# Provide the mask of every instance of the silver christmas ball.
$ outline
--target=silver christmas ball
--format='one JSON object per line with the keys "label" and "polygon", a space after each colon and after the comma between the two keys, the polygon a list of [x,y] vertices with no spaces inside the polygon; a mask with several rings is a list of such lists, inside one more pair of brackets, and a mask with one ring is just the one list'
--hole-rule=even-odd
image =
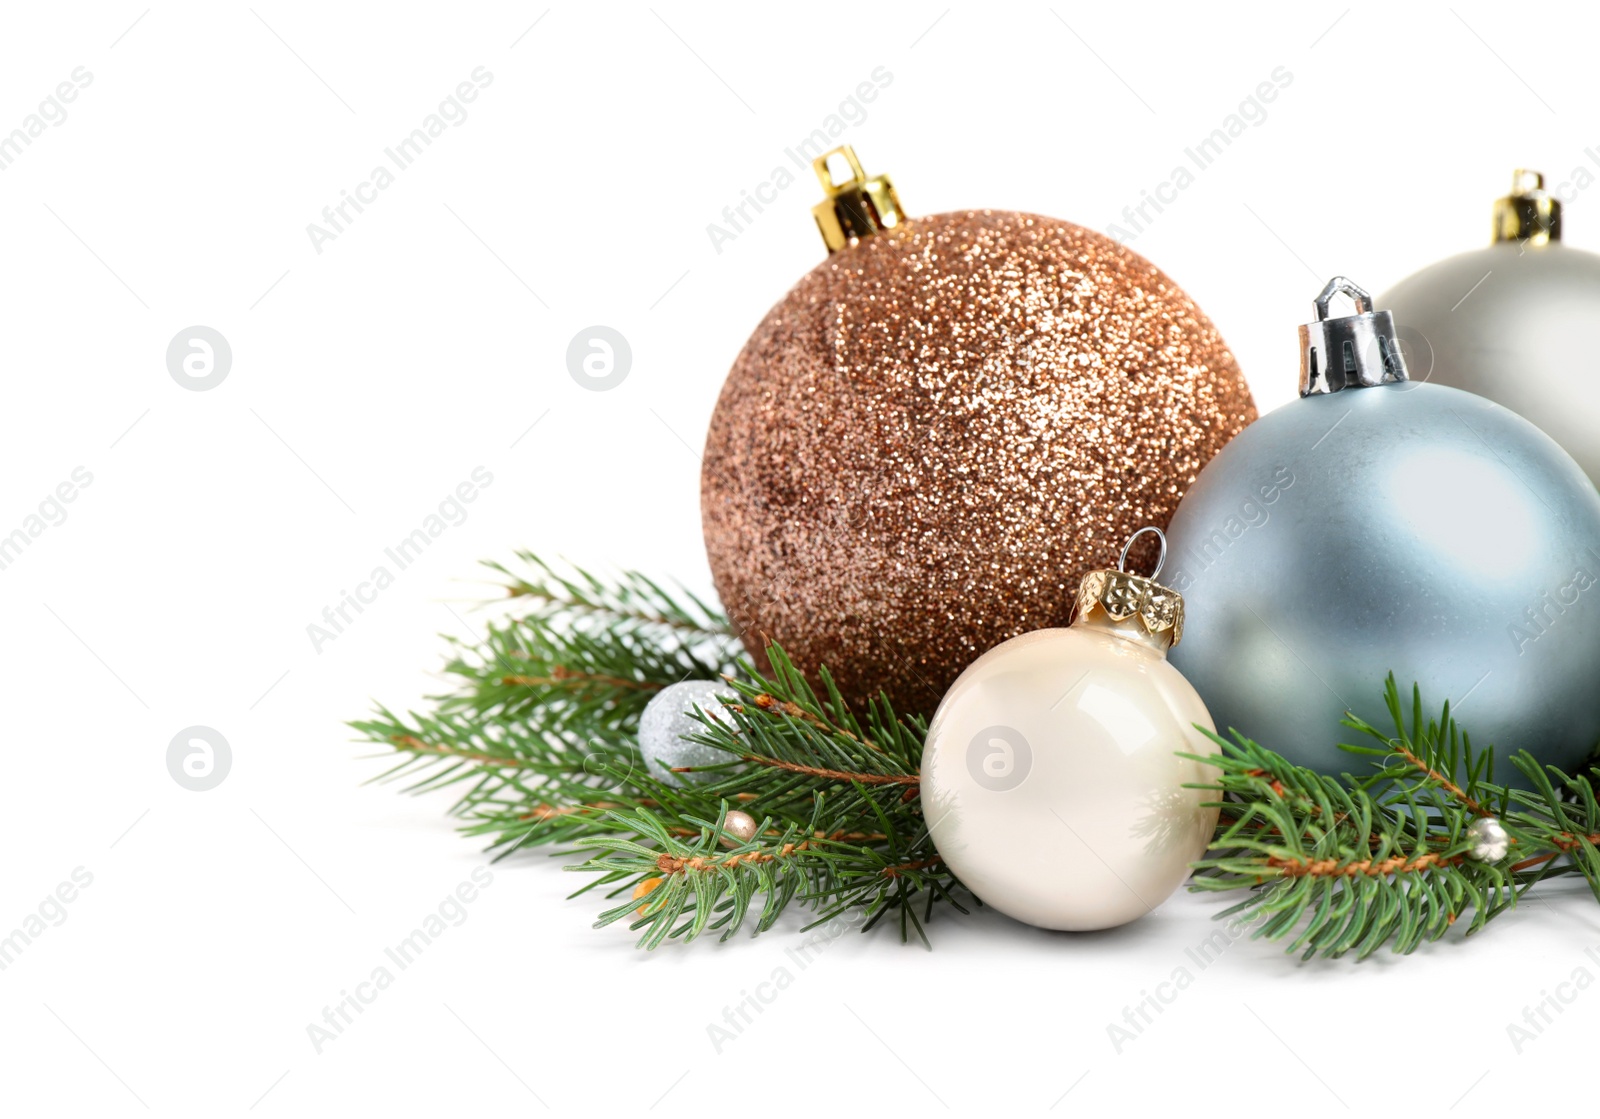
{"label": "silver christmas ball", "polygon": [[[1338,724],[1347,709],[1380,728],[1393,725],[1383,701],[1384,678],[1391,670],[1407,698],[1415,682],[1433,713],[1447,700],[1476,748],[1495,747],[1497,781],[1520,782],[1508,755],[1519,748],[1570,771],[1584,761],[1600,737],[1600,496],[1573,460],[1532,424],[1484,398],[1439,385],[1405,381],[1391,316],[1371,310],[1364,293],[1341,281],[1359,295],[1357,315],[1303,327],[1303,397],[1251,424],[1203,470],[1171,521],[1168,582],[1187,600],[1189,627],[1171,662],[1192,682],[1221,728],[1234,728],[1295,762],[1326,772],[1363,771],[1363,760],[1336,748],[1356,735]],[[1332,283],[1318,304],[1324,316]]]}
{"label": "silver christmas ball", "polygon": [[641,716],[639,728],[639,747],[647,768],[656,779],[670,786],[681,787],[685,781],[704,783],[721,779],[728,772],[674,773],[673,768],[724,765],[732,759],[729,753],[712,746],[691,740],[691,736],[703,734],[707,728],[694,715],[698,711],[731,727],[736,724],[723,704],[736,698],[734,691],[721,681],[691,680],[667,686],[651,699]]}
{"label": "silver christmas ball", "polygon": [[1467,838],[1472,845],[1468,853],[1471,859],[1482,862],[1497,862],[1505,858],[1508,852],[1510,840],[1508,835],[1498,819],[1491,817],[1479,817],[1468,827]]}
{"label": "silver christmas ball", "polygon": [[1521,171],[1514,193],[1498,203],[1495,244],[1438,262],[1405,279],[1378,300],[1399,322],[1413,379],[1451,386],[1484,396],[1526,417],[1562,445],[1595,481],[1600,483],[1600,394],[1593,383],[1599,370],[1592,326],[1600,317],[1600,256],[1561,245],[1559,201],[1544,193],[1539,176]]}

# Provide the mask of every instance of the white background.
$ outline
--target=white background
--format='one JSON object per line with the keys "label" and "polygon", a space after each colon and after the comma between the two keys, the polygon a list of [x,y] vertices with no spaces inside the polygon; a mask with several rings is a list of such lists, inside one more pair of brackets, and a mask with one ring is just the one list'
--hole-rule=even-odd
{"label": "white background", "polygon": [[[1342,271],[1378,292],[1422,264],[1487,241],[1490,204],[1521,165],[1567,180],[1600,140],[1593,84],[1594,19],[1574,5],[1440,7],[852,5],[348,7],[266,0],[259,5],[27,5],[0,17],[0,133],[16,127],[79,65],[93,82],[0,176],[0,320],[6,365],[0,535],[17,527],[79,465],[94,481],[0,578],[6,685],[0,822],[0,933],[23,921],[78,866],[94,881],[0,976],[0,1108],[13,1115],[542,1113],[778,1114],[1155,1110],[1308,1115],[1359,1109],[1505,1114],[1577,1094],[1600,1004],[1588,987],[1519,1055],[1505,1027],[1582,967],[1599,976],[1600,924],[1586,893],[1529,905],[1479,938],[1381,959],[1299,965],[1270,945],[1240,942],[1202,971],[1184,954],[1211,932],[1215,903],[1182,896],[1134,927],[1098,935],[1046,935],[992,915],[935,922],[932,953],[884,935],[842,937],[802,972],[786,956],[798,918],[766,937],[637,952],[625,928],[591,929],[596,899],[563,900],[583,880],[538,856],[500,867],[469,913],[319,1055],[306,1030],[482,861],[430,799],[360,784],[379,771],[342,722],[438,690],[442,632],[471,636],[478,561],[524,546],[600,565],[636,566],[709,588],[699,529],[697,454],[722,376],[761,314],[822,257],[803,177],[719,253],[705,232],[879,66],[893,79],[845,136],[916,213],[983,207],[1029,210],[1105,229],[1280,66],[1294,77],[1267,113],[1133,243],[1197,298],[1235,351],[1264,409],[1289,399],[1296,371],[1295,332],[1325,278]],[[319,254],[305,230],[480,65],[494,76],[469,111]],[[480,465],[493,485],[337,639],[315,650],[306,629]],[[168,740],[195,723],[226,735],[234,766],[216,790],[188,792],[167,774]],[[629,338],[634,366],[615,391],[586,391],[566,371],[568,341],[595,323]],[[226,335],[234,364],[215,390],[187,392],[166,370],[168,341],[197,323]],[[719,1054],[706,1027],[783,965],[797,980]],[[1183,965],[1196,977],[1136,1041],[1115,1050],[1106,1027]],[[1566,213],[1569,243],[1600,248],[1600,192],[1579,192]]]}

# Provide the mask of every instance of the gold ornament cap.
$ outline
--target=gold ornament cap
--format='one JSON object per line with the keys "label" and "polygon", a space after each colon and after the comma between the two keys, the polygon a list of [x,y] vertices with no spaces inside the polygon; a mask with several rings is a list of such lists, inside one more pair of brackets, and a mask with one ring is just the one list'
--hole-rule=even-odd
{"label": "gold ornament cap", "polygon": [[1535,247],[1561,242],[1561,201],[1544,190],[1544,175],[1531,170],[1519,169],[1514,172],[1512,190],[1509,195],[1495,201],[1493,213],[1493,239],[1495,243],[1516,242]]}
{"label": "gold ornament cap", "polygon": [[[845,145],[822,154],[813,161],[813,168],[825,192],[825,200],[812,208],[814,216],[830,255],[880,230],[892,228],[904,222],[906,217],[889,177],[880,175],[868,178],[852,147]],[[840,183],[835,183],[829,161],[835,155],[841,155],[850,168],[851,177]]]}
{"label": "gold ornament cap", "polygon": [[[1136,531],[1124,545],[1116,570],[1098,570],[1089,572],[1080,583],[1072,624],[1105,630],[1150,646],[1163,653],[1181,640],[1184,623],[1184,603],[1180,593],[1155,582],[1166,557],[1167,541],[1160,529],[1149,526]],[[1145,533],[1155,533],[1160,543],[1160,555],[1151,576],[1144,577],[1126,571],[1127,554],[1134,541]]]}

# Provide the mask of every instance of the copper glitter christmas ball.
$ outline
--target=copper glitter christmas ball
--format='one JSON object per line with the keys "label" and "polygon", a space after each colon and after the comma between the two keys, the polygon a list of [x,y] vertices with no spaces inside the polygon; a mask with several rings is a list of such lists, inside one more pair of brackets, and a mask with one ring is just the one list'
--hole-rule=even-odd
{"label": "copper glitter christmas ball", "polygon": [[989,648],[1022,632],[1067,624],[1076,588],[1087,571],[1114,566],[1123,541],[1144,525],[1165,527],[1180,498],[1212,456],[1258,414],[1235,362],[1212,324],[1181,289],[1145,259],[1089,229],[1029,214],[981,210],[903,221],[847,244],[806,276],[768,313],[732,366],[710,424],[701,474],[703,524],[713,579],[729,615],[758,661],[765,641],[776,641],[812,679],[825,664],[847,700],[860,707],[881,689],[903,713],[930,713],[961,670]]}

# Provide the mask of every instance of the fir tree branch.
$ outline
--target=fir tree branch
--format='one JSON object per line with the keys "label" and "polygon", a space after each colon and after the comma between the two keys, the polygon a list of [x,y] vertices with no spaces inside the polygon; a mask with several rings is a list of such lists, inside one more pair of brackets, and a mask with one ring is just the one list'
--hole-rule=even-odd
{"label": "fir tree branch", "polygon": [[[1535,789],[1531,792],[1493,784],[1491,751],[1475,752],[1446,709],[1437,721],[1424,721],[1421,694],[1414,688],[1408,721],[1392,675],[1386,683],[1386,701],[1396,727],[1389,735],[1352,716],[1344,724],[1377,743],[1344,747],[1375,760],[1369,776],[1333,778],[1297,767],[1241,735],[1230,743],[1214,736],[1223,753],[1206,760],[1221,772],[1216,783],[1202,786],[1218,793],[1224,819],[1191,890],[1249,890],[1247,898],[1223,913],[1258,920],[1253,936],[1290,939],[1289,949],[1305,955],[1368,955],[1384,946],[1403,954],[1444,935],[1464,916],[1472,933],[1511,907],[1565,856],[1600,896],[1600,858],[1589,857],[1600,819],[1589,776],[1569,777],[1521,752],[1510,759]],[[1492,863],[1471,860],[1468,830],[1476,819],[1499,817],[1519,858]]]}
{"label": "fir tree branch", "polygon": [[[522,575],[497,566],[520,613],[488,624],[478,642],[451,642],[454,690],[403,716],[383,707],[352,727],[393,755],[394,764],[374,780],[404,781],[408,792],[455,789],[454,816],[501,857],[542,844],[582,859],[570,869],[589,875],[576,894],[598,890],[611,899],[598,924],[628,923],[645,948],[710,933],[766,932],[794,905],[816,923],[853,913],[867,929],[887,918],[898,921],[902,937],[926,939],[923,923],[947,905],[963,913],[972,900],[938,856],[923,818],[918,773],[926,725],[894,711],[882,697],[863,712],[850,709],[824,670],[815,690],[776,645],[768,650],[771,673],[756,672],[716,610],[634,573],[605,579],[521,555]],[[1496,784],[1493,750],[1475,750],[1446,707],[1437,719],[1426,718],[1418,690],[1404,707],[1392,677],[1385,690],[1392,730],[1347,719],[1359,740],[1345,748],[1370,766],[1360,776],[1317,774],[1237,735],[1206,758],[1220,823],[1190,889],[1243,895],[1220,915],[1251,921],[1253,937],[1280,941],[1306,957],[1412,951],[1458,926],[1476,933],[1544,880],[1578,874],[1600,901],[1600,772],[1564,774],[1521,752],[1507,758],[1528,788]],[[656,692],[683,679],[723,680],[738,697],[726,718],[702,719],[697,740],[726,754],[726,762],[685,773],[683,785],[662,784],[646,769],[637,744],[638,718]],[[1508,856],[1496,863],[1474,862],[1469,828],[1484,817],[1498,818],[1511,840]],[[739,842],[724,826],[733,806],[757,819],[754,839]]]}
{"label": "fir tree branch", "polygon": [[523,600],[541,613],[562,614],[571,619],[595,619],[608,628],[667,628],[710,637],[733,637],[734,632],[722,615],[686,590],[671,593],[640,572],[626,572],[608,582],[579,567],[560,569],[531,552],[521,551],[515,554],[526,570],[521,576],[495,561],[486,561],[484,565],[505,578],[502,584],[508,597]]}
{"label": "fir tree branch", "polygon": [[[397,752],[401,760],[378,780],[410,779],[414,792],[452,785],[464,791],[452,810],[468,834],[486,837],[498,855],[545,844],[587,855],[576,868],[594,876],[578,893],[597,888],[618,898],[601,923],[629,919],[646,947],[707,932],[763,931],[796,902],[821,921],[855,910],[868,928],[886,916],[898,917],[903,936],[919,935],[936,902],[963,905],[960,888],[933,851],[916,794],[924,725],[900,717],[882,700],[863,714],[850,709],[826,675],[820,696],[775,646],[770,679],[737,659],[738,646],[698,599],[681,606],[648,580],[628,574],[609,584],[584,573],[560,577],[534,557],[523,556],[538,578],[512,581],[512,598],[533,600],[534,610],[489,626],[478,644],[456,643],[448,670],[459,681],[456,691],[434,699],[432,711],[398,716],[387,709],[353,725],[364,736]],[[726,752],[729,760],[679,788],[652,779],[635,742],[639,716],[650,696],[664,686],[688,678],[725,680],[739,695],[731,720],[703,721],[701,740]],[[762,821],[755,841],[729,850],[712,831],[734,805]],[[642,905],[630,891],[657,879]]]}

